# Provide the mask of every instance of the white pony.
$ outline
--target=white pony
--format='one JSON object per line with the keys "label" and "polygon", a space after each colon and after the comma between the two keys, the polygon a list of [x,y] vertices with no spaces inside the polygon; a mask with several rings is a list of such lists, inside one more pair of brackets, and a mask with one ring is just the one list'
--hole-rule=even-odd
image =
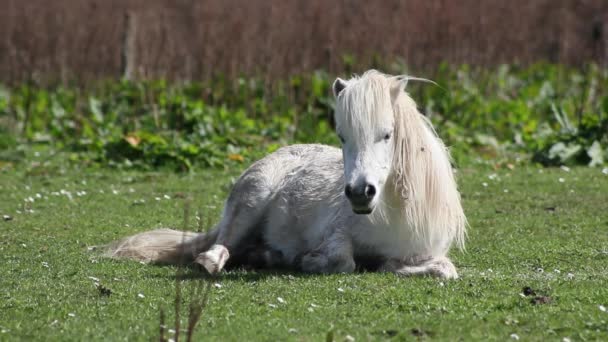
{"label": "white pony", "polygon": [[230,258],[230,264],[288,268],[317,273],[353,272],[359,264],[402,275],[431,275],[446,278],[458,278],[457,270],[446,256],[453,242],[462,248],[464,244],[466,222],[447,150],[426,118],[419,113],[414,102],[404,90],[410,76],[387,76],[371,69],[361,76],[346,80],[337,78],[332,87],[336,100],[335,120],[337,132],[342,143],[342,150],[325,145],[295,145],[282,148],[255,163],[243,173],[234,186],[226,203],[221,221],[208,233],[186,233],[168,229],[161,229],[136,235],[114,243],[108,250],[108,255],[162,263],[196,262],[212,274],[221,271]]}

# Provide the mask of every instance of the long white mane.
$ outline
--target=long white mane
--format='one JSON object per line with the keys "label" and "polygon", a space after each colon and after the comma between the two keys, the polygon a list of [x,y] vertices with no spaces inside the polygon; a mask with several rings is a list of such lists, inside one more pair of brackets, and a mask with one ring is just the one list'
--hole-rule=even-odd
{"label": "long white mane", "polygon": [[394,123],[394,142],[395,154],[393,158],[392,168],[385,191],[386,195],[378,214],[384,217],[393,206],[398,206],[404,225],[410,228],[417,236],[431,245],[433,241],[443,240],[448,237],[447,241],[455,241],[460,248],[464,248],[464,243],[467,223],[462,207],[447,148],[438,137],[429,121],[417,109],[415,102],[404,90],[404,84],[409,80],[422,80],[405,76],[390,76],[371,69],[361,76],[350,79],[346,88],[339,94],[337,106],[342,106],[338,112],[349,113],[350,117],[346,119],[353,124],[358,134],[369,134],[383,115],[393,115]]}

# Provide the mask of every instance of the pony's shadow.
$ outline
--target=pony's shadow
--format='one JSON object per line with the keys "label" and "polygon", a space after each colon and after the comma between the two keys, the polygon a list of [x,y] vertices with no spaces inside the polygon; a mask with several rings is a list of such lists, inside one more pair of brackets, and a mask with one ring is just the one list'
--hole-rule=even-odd
{"label": "pony's shadow", "polygon": [[320,274],[312,274],[290,269],[250,269],[241,267],[231,268],[216,274],[210,274],[204,270],[202,270],[195,266],[181,266],[174,274],[152,275],[155,278],[162,278],[174,280],[189,281],[197,281],[201,280],[208,281],[216,281],[255,282],[269,278],[278,277],[313,278],[321,276]]}
{"label": "pony's shadow", "polygon": [[[250,265],[237,264],[230,265],[223,271],[218,274],[210,274],[200,265],[194,263],[190,264],[182,264],[173,275],[154,275],[155,278],[168,278],[174,280],[179,280],[194,281],[199,280],[214,281],[225,281],[254,282],[265,279],[275,277],[291,277],[303,279],[323,277],[323,274],[307,273],[300,270],[288,267],[254,267]],[[356,259],[357,267],[355,273],[365,273],[377,271],[380,266],[381,259],[373,258]],[[160,264],[154,266],[163,267]]]}

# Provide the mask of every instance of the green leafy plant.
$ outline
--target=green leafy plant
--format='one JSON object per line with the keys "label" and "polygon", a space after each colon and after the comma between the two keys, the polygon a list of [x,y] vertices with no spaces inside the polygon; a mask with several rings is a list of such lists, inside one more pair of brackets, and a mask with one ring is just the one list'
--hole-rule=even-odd
{"label": "green leafy plant", "polygon": [[[28,83],[13,87],[0,87],[0,119],[9,129],[0,130],[0,143],[6,148],[22,143],[47,144],[79,155],[75,160],[86,160],[91,163],[124,167],[158,168],[163,166],[185,171],[197,166],[218,167],[251,159],[287,143],[310,142],[337,144],[332,125],[333,101],[330,88],[333,77],[323,71],[270,82],[262,78],[240,78],[229,80],[220,75],[204,81],[168,84],[166,80],[100,82],[85,88],[62,86],[47,88]],[[493,68],[441,65],[434,75],[418,75],[434,79],[441,87],[411,84],[408,90],[451,148],[458,162],[475,155],[493,159],[510,151],[529,153],[534,160],[546,165],[571,164],[599,165],[606,162],[606,121],[608,106],[608,72],[593,65],[580,69],[551,64],[538,64],[527,67],[504,65]],[[397,62],[389,67],[391,73],[398,73],[406,69]]]}

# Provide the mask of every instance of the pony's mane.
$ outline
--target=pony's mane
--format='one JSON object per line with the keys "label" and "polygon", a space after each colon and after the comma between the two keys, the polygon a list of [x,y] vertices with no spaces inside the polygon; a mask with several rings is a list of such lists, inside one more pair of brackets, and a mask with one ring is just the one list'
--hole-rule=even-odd
{"label": "pony's mane", "polygon": [[[430,243],[448,234],[450,241],[454,240],[460,248],[464,248],[467,221],[462,208],[459,194],[451,165],[448,149],[438,137],[429,121],[417,109],[416,103],[402,88],[400,83],[409,79],[420,80],[406,76],[390,76],[371,69],[360,76],[356,76],[348,80],[348,86],[339,94],[337,103],[343,113],[350,113],[346,119],[350,121],[358,134],[365,134],[378,123],[384,113],[393,112],[395,153],[387,190],[392,190],[392,195],[401,205],[402,220],[418,235]],[[389,207],[379,210],[379,215],[384,216]]]}

